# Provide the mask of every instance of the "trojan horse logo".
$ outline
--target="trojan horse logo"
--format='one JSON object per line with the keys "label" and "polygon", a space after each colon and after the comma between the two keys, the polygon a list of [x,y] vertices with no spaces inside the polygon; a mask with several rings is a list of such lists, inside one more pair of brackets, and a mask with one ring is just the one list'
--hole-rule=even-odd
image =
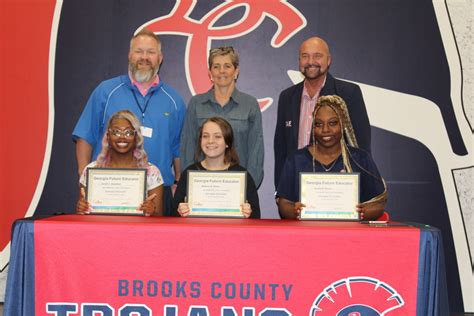
{"label": "trojan horse logo", "polygon": [[[286,1],[276,0],[261,1],[257,0],[243,0],[227,1],[216,7],[198,21],[189,17],[197,1],[188,0],[178,1],[170,14],[153,20],[142,25],[139,29],[145,27],[158,34],[176,34],[188,37],[185,55],[185,64],[186,78],[192,95],[207,91],[210,87],[210,82],[207,76],[207,64],[208,52],[214,40],[230,39],[243,36],[253,31],[268,17],[274,20],[279,27],[271,40],[272,47],[277,48],[285,44],[289,39],[306,26],[306,20],[300,12]],[[235,23],[223,26],[215,26],[222,16],[238,8],[245,8],[245,14]],[[262,111],[268,108],[273,102],[272,98],[265,97],[259,99],[259,104]]]}

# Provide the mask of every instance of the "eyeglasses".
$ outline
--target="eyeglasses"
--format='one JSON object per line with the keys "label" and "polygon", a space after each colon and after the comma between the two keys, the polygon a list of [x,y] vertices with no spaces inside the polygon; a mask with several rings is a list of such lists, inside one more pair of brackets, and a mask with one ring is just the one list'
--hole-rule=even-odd
{"label": "eyeglasses", "polygon": [[136,135],[136,131],[134,130],[122,130],[124,131],[117,129],[109,129],[109,133],[114,136],[116,137],[120,137],[131,138],[135,136]]}

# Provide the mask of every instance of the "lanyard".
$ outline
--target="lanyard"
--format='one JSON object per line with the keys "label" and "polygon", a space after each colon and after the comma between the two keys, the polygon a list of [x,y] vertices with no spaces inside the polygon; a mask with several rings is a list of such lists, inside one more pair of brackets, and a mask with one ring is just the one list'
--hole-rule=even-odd
{"label": "lanyard", "polygon": [[137,98],[134,90],[132,90],[132,93],[137,105],[139,108],[142,114],[142,123],[144,123],[145,113],[148,107],[150,101],[153,96],[155,91],[153,91],[150,93],[150,97],[148,99],[145,103],[143,109],[139,102]]}

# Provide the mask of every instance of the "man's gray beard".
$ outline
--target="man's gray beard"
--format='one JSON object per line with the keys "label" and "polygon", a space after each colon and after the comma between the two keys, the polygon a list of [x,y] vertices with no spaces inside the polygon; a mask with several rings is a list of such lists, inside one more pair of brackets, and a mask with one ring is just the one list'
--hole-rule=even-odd
{"label": "man's gray beard", "polygon": [[302,71],[301,72],[305,79],[312,80],[318,79],[322,77],[326,76],[327,73],[329,69],[329,67],[328,67],[323,71],[321,71],[321,67],[317,67],[319,68],[318,74],[316,76],[312,76],[312,77],[306,75],[306,69],[305,69]]}
{"label": "man's gray beard", "polygon": [[305,78],[310,80],[317,79],[325,75],[325,73],[317,72],[319,73],[315,76],[308,76],[305,71],[303,72],[302,73],[302,74]]}
{"label": "man's gray beard", "polygon": [[152,68],[148,70],[140,70],[134,65],[130,65],[130,71],[132,75],[132,76],[137,82],[142,83],[150,81],[157,73],[159,69],[159,67],[155,68]]}

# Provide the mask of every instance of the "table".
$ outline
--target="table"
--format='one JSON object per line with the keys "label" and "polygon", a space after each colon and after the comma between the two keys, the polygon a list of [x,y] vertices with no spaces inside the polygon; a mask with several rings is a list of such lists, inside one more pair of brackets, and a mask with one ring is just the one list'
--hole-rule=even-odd
{"label": "table", "polygon": [[449,315],[441,235],[438,229],[422,225],[371,226],[354,222],[325,222],[270,220],[185,218],[150,218],[126,216],[102,216],[62,215],[40,219],[23,219],[14,223],[4,315],[94,315],[99,312],[103,315],[196,315],[254,316],[307,315],[378,315],[384,312],[388,315]]}

